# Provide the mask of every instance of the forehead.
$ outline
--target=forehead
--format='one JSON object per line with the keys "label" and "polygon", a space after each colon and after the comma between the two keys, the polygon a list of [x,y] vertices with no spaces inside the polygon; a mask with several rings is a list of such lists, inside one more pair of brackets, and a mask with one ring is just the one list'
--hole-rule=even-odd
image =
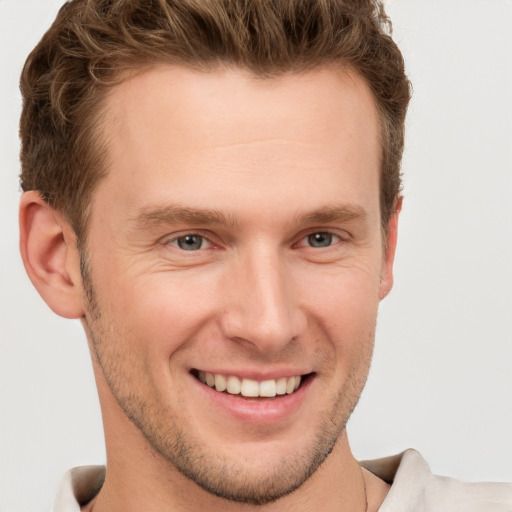
{"label": "forehead", "polygon": [[[157,65],[123,82],[114,88],[108,98],[106,121],[118,136],[129,135],[122,129],[128,129],[140,120],[149,121],[153,128],[159,128],[162,134],[177,135],[173,137],[182,149],[184,142],[191,142],[195,147],[199,144],[204,146],[227,142],[223,139],[229,129],[235,129],[239,142],[252,141],[258,133],[265,138],[289,134],[313,143],[319,140],[329,140],[334,127],[341,137],[345,129],[364,125],[364,129],[373,132],[377,115],[372,94],[363,78],[352,70],[331,66],[298,73],[288,73],[269,78],[257,76],[245,69],[229,67],[220,67],[208,72],[191,69],[175,65]],[[166,114],[172,114],[172,119],[167,118]],[[213,129],[222,126],[223,130]]]}
{"label": "forehead", "polygon": [[[282,202],[288,195],[291,202],[314,187],[327,189],[347,185],[347,190],[377,197],[379,165],[378,118],[372,94],[363,79],[352,71],[326,68],[268,78],[258,78],[244,70],[224,67],[207,72],[195,71],[180,66],[162,65],[146,71],[116,86],[107,98],[104,129],[108,141],[110,166],[105,182],[99,188],[135,208],[144,206],[145,201],[161,202],[182,200],[196,202],[193,206],[207,207],[228,197],[234,208],[236,194],[244,192],[246,205],[263,200]],[[311,210],[318,205],[309,204]]]}

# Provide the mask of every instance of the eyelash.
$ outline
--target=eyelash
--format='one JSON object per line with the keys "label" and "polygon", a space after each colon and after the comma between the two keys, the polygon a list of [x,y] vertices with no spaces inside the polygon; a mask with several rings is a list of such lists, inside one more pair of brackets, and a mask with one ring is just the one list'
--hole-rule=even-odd
{"label": "eyelash", "polygon": [[[174,238],[166,242],[166,245],[172,245],[185,252],[194,252],[200,249],[206,249],[202,246],[206,243],[209,247],[212,243],[206,236],[196,233],[190,232],[192,233],[187,233]],[[187,241],[187,239],[191,239],[194,237],[200,239],[201,243],[197,250],[183,248],[180,244],[180,241]]]}
{"label": "eyelash", "polygon": [[321,243],[319,237],[327,238],[329,243],[324,246],[318,246],[316,247],[310,243],[305,246],[315,249],[329,248],[331,246],[341,242],[342,240],[341,236],[338,235],[329,231],[316,231],[308,234],[301,238],[300,242],[296,245],[300,246],[304,246],[300,243],[305,240],[311,242],[312,237],[317,237],[316,241]]}
{"label": "eyelash", "polygon": [[[184,252],[195,252],[207,249],[215,244],[205,236],[199,233],[191,232],[173,238],[165,242],[165,245],[171,245],[179,249]],[[345,240],[342,237],[330,231],[313,231],[301,237],[298,243],[294,244],[295,247],[308,247],[312,249],[322,249],[331,247]],[[312,237],[317,237],[317,242],[322,243],[321,238],[327,238],[328,245],[315,246],[311,245]],[[199,247],[193,249],[193,238],[199,239],[200,243]],[[190,240],[190,249],[184,248],[180,242],[189,243],[186,239]],[[206,243],[207,247],[203,247]]]}

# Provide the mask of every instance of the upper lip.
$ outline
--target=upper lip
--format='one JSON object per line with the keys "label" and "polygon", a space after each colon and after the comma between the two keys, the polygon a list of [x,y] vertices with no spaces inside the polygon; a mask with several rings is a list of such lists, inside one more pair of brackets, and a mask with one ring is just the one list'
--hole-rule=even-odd
{"label": "upper lip", "polygon": [[235,376],[241,379],[251,379],[257,381],[261,381],[277,379],[285,377],[303,376],[312,372],[311,371],[297,368],[287,368],[268,370],[266,371],[250,369],[243,369],[239,368],[233,369],[217,368],[213,369],[210,367],[200,367],[196,368],[192,368],[191,373],[195,374],[199,371],[207,373],[231,376]]}

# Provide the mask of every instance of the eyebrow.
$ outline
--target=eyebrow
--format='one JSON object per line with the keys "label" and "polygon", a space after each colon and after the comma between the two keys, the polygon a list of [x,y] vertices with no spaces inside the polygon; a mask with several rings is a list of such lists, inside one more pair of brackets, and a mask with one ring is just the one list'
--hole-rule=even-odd
{"label": "eyebrow", "polygon": [[157,227],[161,225],[183,223],[191,225],[220,225],[235,226],[237,222],[234,216],[225,214],[220,211],[208,209],[200,209],[183,207],[178,205],[168,205],[161,207],[150,207],[143,209],[141,213],[135,218],[135,222],[139,227],[146,228]]}
{"label": "eyebrow", "polygon": [[335,222],[346,222],[356,220],[360,220],[364,221],[367,217],[367,213],[361,206],[352,204],[337,206],[336,205],[324,207],[320,209],[311,211],[299,216],[297,220],[299,224],[319,224]]}
{"label": "eyebrow", "polygon": [[[158,207],[146,207],[135,218],[136,225],[142,228],[154,228],[163,225],[169,225],[182,223],[195,226],[214,225],[222,225],[232,227],[238,226],[238,221],[235,215],[227,214],[218,210],[183,207],[175,204]],[[368,217],[366,211],[359,205],[348,204],[328,206],[296,216],[295,221],[298,225],[331,223],[332,222],[347,222],[355,220],[364,220]]]}

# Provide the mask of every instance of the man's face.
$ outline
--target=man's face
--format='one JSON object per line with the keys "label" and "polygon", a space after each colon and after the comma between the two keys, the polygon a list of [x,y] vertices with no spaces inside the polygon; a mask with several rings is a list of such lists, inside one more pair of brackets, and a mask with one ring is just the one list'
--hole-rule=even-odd
{"label": "man's face", "polygon": [[[104,128],[109,141],[109,173],[95,191],[87,247],[87,272],[85,282],[90,298],[84,322],[98,363],[99,380],[109,383],[100,393],[112,393],[122,411],[120,423],[132,421],[162,460],[168,462],[205,489],[223,497],[256,503],[273,500],[301,485],[344,437],[344,426],[363,389],[371,359],[378,302],[391,288],[391,256],[384,255],[379,212],[379,154],[377,113],[367,86],[357,75],[325,69],[268,80],[257,79],[238,69],[219,69],[205,74],[180,68],[161,65],[118,86],[108,98]],[[104,413],[107,435],[111,415]]]}

